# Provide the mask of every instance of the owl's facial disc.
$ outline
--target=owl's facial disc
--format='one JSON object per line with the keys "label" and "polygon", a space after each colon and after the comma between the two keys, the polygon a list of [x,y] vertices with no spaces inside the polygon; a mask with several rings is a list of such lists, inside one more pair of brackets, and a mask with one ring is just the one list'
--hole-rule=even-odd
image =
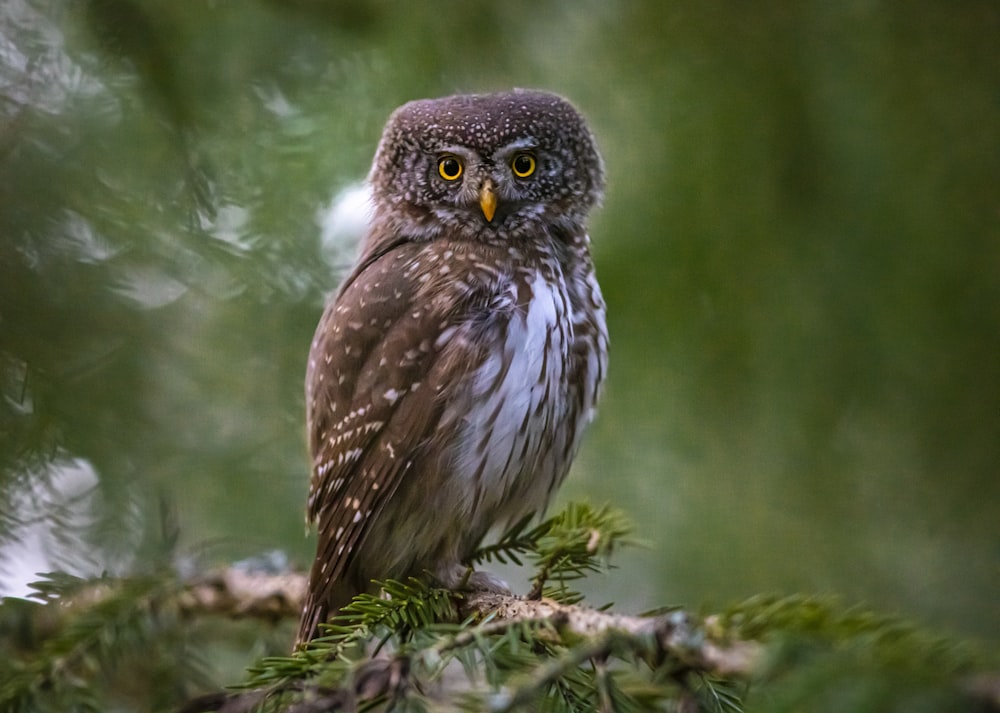
{"label": "owl's facial disc", "polygon": [[479,195],[479,204],[484,216],[488,222],[492,222],[498,202],[492,181],[490,179],[486,179],[481,187]]}

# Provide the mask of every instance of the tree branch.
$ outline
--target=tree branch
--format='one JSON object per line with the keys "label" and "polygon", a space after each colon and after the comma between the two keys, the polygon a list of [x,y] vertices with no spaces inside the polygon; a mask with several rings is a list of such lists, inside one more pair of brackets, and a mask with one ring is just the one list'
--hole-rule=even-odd
{"label": "tree branch", "polygon": [[230,567],[213,571],[190,582],[185,586],[179,598],[179,606],[186,614],[213,614],[238,618],[257,618],[272,621],[296,618],[300,615],[305,598],[307,586],[307,576],[297,572],[271,574]]}
{"label": "tree branch", "polygon": [[[563,636],[592,639],[612,631],[654,642],[651,654],[672,657],[697,670],[721,676],[746,677],[752,672],[761,655],[761,645],[751,641],[713,642],[686,612],[674,611],[660,617],[641,617],[604,612],[577,605],[566,605],[547,599],[535,600],[491,592],[472,592],[459,601],[461,615],[481,621],[491,616],[497,623],[548,622]],[[180,597],[181,607],[189,614],[212,614],[236,617],[257,617],[271,621],[297,617],[301,610],[307,583],[305,575],[297,573],[274,575],[228,568],[216,571],[187,586]]]}
{"label": "tree branch", "polygon": [[528,600],[512,595],[478,592],[466,597],[461,606],[462,615],[482,618],[492,616],[499,621],[548,621],[564,636],[592,639],[614,632],[653,642],[651,653],[661,656],[670,656],[694,669],[717,675],[744,677],[750,674],[761,657],[762,647],[755,641],[736,641],[725,644],[715,643],[696,625],[688,614],[679,610],[657,617],[640,617],[604,612],[576,605],[565,605],[549,600]]}
{"label": "tree branch", "polygon": [[[505,712],[516,708],[590,660],[598,671],[608,659],[639,659],[683,683],[689,675],[747,681],[764,672],[764,646],[756,641],[736,638],[722,622],[712,617],[699,621],[679,609],[659,616],[628,616],[545,599],[535,600],[508,594],[480,591],[463,593],[453,599],[452,624],[460,620],[471,621],[467,626],[439,629],[439,639],[429,646],[403,647],[394,653],[353,663],[341,687],[328,688],[330,682],[308,677],[327,656],[322,646],[271,659],[278,673],[270,682],[240,693],[213,694],[191,702],[185,711],[214,711],[242,713],[272,696],[291,695],[289,706],[280,709],[304,713],[356,707],[356,703],[404,695],[414,683],[411,672],[435,668],[436,662],[489,637],[502,637],[509,632],[553,647],[553,654],[516,688],[500,688],[491,700],[491,709]],[[101,580],[64,588],[39,586],[39,596],[52,606],[41,606],[29,612],[43,638],[63,628],[69,620],[106,605],[112,599],[138,594],[135,607],[171,608],[185,617],[214,616],[261,619],[272,623],[299,617],[308,581],[302,573],[277,574],[237,567],[219,569],[189,580],[130,586],[128,580]],[[1000,710],[996,675],[979,673],[958,681],[965,694],[985,705],[984,710]]]}

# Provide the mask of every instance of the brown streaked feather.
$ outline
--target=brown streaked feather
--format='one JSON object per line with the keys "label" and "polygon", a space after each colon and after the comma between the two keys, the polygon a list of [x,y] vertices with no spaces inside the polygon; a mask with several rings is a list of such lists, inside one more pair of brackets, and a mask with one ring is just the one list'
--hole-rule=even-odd
{"label": "brown streaked feather", "polygon": [[[360,579],[354,560],[369,530],[408,472],[425,459],[425,452],[438,452],[437,443],[449,429],[439,429],[443,407],[449,400],[448,392],[479,366],[492,339],[469,339],[457,334],[444,351],[434,346],[442,332],[457,325],[473,323],[492,298],[494,275],[485,273],[482,279],[468,278],[463,289],[448,289],[446,298],[421,301],[421,270],[407,268],[448,247],[436,244],[402,244],[359,266],[326,310],[311,351],[307,382],[308,422],[314,462],[308,512],[318,531],[317,555],[310,577],[310,591],[298,636],[301,642],[315,635],[318,624],[370,584]],[[503,336],[503,312],[491,312],[488,327],[474,325],[479,338],[484,330]],[[436,284],[426,288],[441,293]]]}

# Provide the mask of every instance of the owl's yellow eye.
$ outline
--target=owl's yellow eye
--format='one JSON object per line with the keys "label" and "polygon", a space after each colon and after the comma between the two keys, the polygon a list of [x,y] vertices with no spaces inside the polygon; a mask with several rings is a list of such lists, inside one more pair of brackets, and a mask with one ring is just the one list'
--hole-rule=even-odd
{"label": "owl's yellow eye", "polygon": [[525,178],[533,174],[536,169],[536,161],[533,155],[529,153],[524,152],[516,154],[511,163],[511,167],[515,175],[520,178]]}
{"label": "owl's yellow eye", "polygon": [[439,159],[438,164],[438,172],[441,177],[448,181],[452,181],[456,180],[462,175],[463,167],[461,160],[455,156],[447,155]]}

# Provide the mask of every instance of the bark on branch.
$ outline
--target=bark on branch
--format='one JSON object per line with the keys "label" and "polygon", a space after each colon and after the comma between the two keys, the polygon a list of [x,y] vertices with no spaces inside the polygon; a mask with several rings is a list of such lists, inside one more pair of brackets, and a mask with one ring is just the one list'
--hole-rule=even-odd
{"label": "bark on branch", "polygon": [[671,656],[694,669],[718,675],[743,677],[749,675],[760,658],[762,649],[758,643],[749,641],[735,641],[722,645],[709,640],[702,627],[698,627],[689,615],[679,610],[657,617],[640,617],[611,613],[573,605],[565,605],[549,600],[530,600],[511,595],[482,592],[470,595],[464,601],[462,611],[465,616],[474,615],[481,617],[492,615],[496,621],[549,621],[561,632],[576,637],[591,639],[615,631],[638,637],[649,637],[656,642],[660,654]]}
{"label": "bark on branch", "polygon": [[[600,661],[624,648],[656,661],[671,659],[680,669],[729,678],[749,678],[762,655],[762,648],[757,642],[735,641],[723,644],[710,640],[702,626],[681,610],[656,617],[638,617],[599,611],[575,605],[565,605],[548,599],[536,600],[492,592],[472,592],[459,601],[460,616],[487,623],[476,630],[463,631],[442,642],[440,651],[466,646],[473,637],[491,633],[500,634],[516,624],[535,622],[552,626],[553,635],[564,642],[575,642],[567,656],[542,666],[536,678],[510,697],[506,704],[498,702],[492,709],[499,712],[514,710],[555,679],[588,660]],[[297,617],[305,595],[306,577],[295,574],[271,575],[230,570],[222,570],[191,585],[182,596],[187,613],[260,617],[268,620]],[[313,712],[350,709],[359,702],[389,696],[406,684],[410,663],[397,657],[377,658],[362,664],[344,689],[317,688],[308,680],[291,683],[293,689],[309,692],[305,699],[288,710]],[[200,699],[184,709],[186,713],[197,710],[214,710],[220,713],[243,713],[259,703],[270,692],[259,690]]]}
{"label": "bark on branch", "polygon": [[[722,644],[711,641],[686,613],[677,610],[661,617],[640,617],[599,611],[581,606],[560,604],[551,600],[529,600],[514,595],[489,592],[473,592],[461,601],[461,615],[481,620],[491,615],[497,622],[548,621],[559,631],[571,636],[590,639],[614,631],[636,636],[653,636],[663,655],[671,656],[698,670],[723,676],[748,676],[761,655],[761,646],[755,642],[737,641]],[[188,615],[209,614],[237,617],[254,617],[272,621],[295,618],[299,615],[306,591],[306,576],[296,573],[272,575],[229,568],[213,573],[190,585],[181,596],[181,604]]]}

